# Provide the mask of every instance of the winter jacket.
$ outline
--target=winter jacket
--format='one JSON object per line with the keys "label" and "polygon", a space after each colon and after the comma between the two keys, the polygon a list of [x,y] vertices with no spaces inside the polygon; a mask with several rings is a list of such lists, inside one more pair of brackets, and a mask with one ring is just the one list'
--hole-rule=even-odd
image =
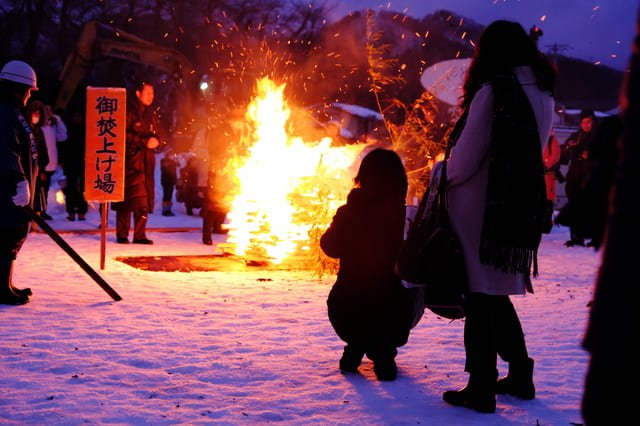
{"label": "winter jacket", "polygon": [[588,148],[589,152],[588,165],[584,182],[570,200],[561,210],[557,220],[559,224],[569,226],[583,236],[591,239],[590,245],[598,249],[603,237],[608,210],[609,194],[615,178],[615,167],[618,160],[617,145],[622,133],[622,118],[618,115],[606,117],[595,131]]}
{"label": "winter jacket", "polygon": [[637,313],[638,291],[638,276],[637,263],[640,256],[640,193],[640,153],[638,146],[640,135],[640,20],[631,58],[624,95],[629,105],[625,107],[620,143],[615,153],[619,160],[615,167],[613,186],[609,206],[602,259],[595,287],[593,303],[591,307],[587,331],[583,345],[591,354],[589,366],[587,371],[582,402],[582,414],[586,425],[623,424],[636,415],[635,399],[636,391],[618,393],[615,389],[626,389],[633,384],[637,368],[637,352],[634,348],[639,331]]}
{"label": "winter jacket", "polygon": [[84,181],[85,155],[85,134],[86,132],[84,120],[77,123],[72,120],[67,127],[67,132],[68,136],[65,142],[60,145],[59,156],[59,160],[62,166],[64,173],[67,178],[78,178]]}
{"label": "winter jacket", "polygon": [[[44,172],[46,167],[50,160],[43,128],[42,120],[44,120],[45,114],[45,109],[43,104],[39,101],[33,101],[26,108],[25,117],[31,128],[31,131],[33,135],[37,150],[38,166],[40,172]],[[31,117],[35,110],[39,110],[41,121],[36,124],[31,124]]]}
{"label": "winter jacket", "polygon": [[543,151],[543,157],[547,200],[555,203],[556,197],[556,177],[559,165],[561,153],[561,147],[558,139],[554,136],[550,136]]}
{"label": "winter jacket", "polygon": [[228,211],[226,196],[230,189],[230,181],[224,172],[224,168],[229,157],[228,149],[234,136],[233,131],[227,122],[221,122],[214,126],[209,126],[201,128],[194,139],[192,150],[196,157],[200,160],[198,170],[197,184],[203,193],[203,201],[202,208],[206,211],[222,213]]}
{"label": "winter jacket", "polygon": [[[462,244],[469,280],[469,291],[495,295],[524,294],[530,283],[529,275],[504,273],[492,266],[481,264],[479,253],[482,227],[487,193],[489,161],[489,152],[492,130],[493,104],[493,88],[487,83],[475,95],[471,103],[466,123],[456,144],[451,151],[450,158],[447,164],[448,208],[451,223]],[[530,102],[538,124],[541,151],[551,131],[554,102],[551,94],[540,90],[536,84],[532,70],[528,67],[519,67],[514,70]]]}
{"label": "winter jacket", "polygon": [[573,199],[584,185],[589,173],[588,150],[594,135],[594,131],[586,132],[580,130],[571,134],[564,143],[563,148],[566,152],[564,156],[569,159],[569,168],[566,177],[565,191],[568,199]]}
{"label": "winter jacket", "polygon": [[0,229],[10,230],[28,223],[31,219],[13,204],[12,197],[16,192],[16,185],[21,180],[27,180],[30,185],[31,195],[35,189],[35,179],[38,173],[37,154],[33,140],[29,133],[30,129],[25,119],[21,122],[18,116],[18,112],[10,103],[0,99]]}
{"label": "winter jacket", "polygon": [[166,152],[161,160],[161,186],[175,186],[177,182],[177,173],[178,161],[173,152]]}
{"label": "winter jacket", "polygon": [[341,260],[336,282],[332,288],[327,299],[329,319],[339,337],[346,342],[367,350],[378,347],[395,348],[404,345],[407,341],[412,319],[412,309],[408,291],[402,285],[394,270],[395,261],[403,240],[405,219],[405,207],[403,203],[394,203],[366,193],[361,189],[353,189],[349,195],[346,205],[339,208],[330,226],[320,239],[321,248],[328,256]]}
{"label": "winter jacket", "polygon": [[196,157],[190,157],[184,166],[180,169],[178,181],[176,186],[177,190],[176,198],[178,202],[184,202],[186,209],[201,208],[204,200],[202,193],[206,187],[202,186],[199,186],[199,172],[202,167],[200,160]]}
{"label": "winter jacket", "polygon": [[67,130],[65,125],[59,116],[55,115],[49,117],[48,122],[42,126],[42,130],[46,144],[47,151],[49,159],[48,163],[46,164],[45,171],[50,172],[55,172],[57,168],[59,159],[58,148],[58,144],[67,140]]}
{"label": "winter jacket", "polygon": [[[593,305],[590,312],[589,322],[583,345],[601,365],[605,365],[622,377],[635,367],[636,359],[636,351],[631,348],[638,333],[637,319],[638,279],[637,263],[640,256],[640,178],[640,152],[637,147],[640,136],[640,108],[635,97],[635,103],[630,106],[628,115],[623,121],[613,118],[607,122],[605,128],[610,137],[616,133],[623,136],[617,146],[612,142],[617,141],[617,137],[608,139],[608,150],[615,147],[615,159],[606,166],[605,176],[613,179],[609,200],[606,227],[604,234],[602,259],[596,282]],[[615,170],[608,170],[613,165]],[[640,79],[636,77],[635,84]]]}
{"label": "winter jacket", "polygon": [[145,209],[152,213],[154,204],[154,185],[155,151],[147,147],[148,140],[152,137],[158,137],[159,124],[153,108],[144,106],[136,99],[127,105],[125,160],[125,193],[123,202],[112,203],[113,210],[124,209],[130,211]]}

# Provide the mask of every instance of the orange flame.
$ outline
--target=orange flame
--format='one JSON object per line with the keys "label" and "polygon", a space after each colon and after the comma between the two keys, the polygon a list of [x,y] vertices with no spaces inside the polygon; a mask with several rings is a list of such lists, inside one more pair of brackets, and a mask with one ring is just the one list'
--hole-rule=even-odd
{"label": "orange flame", "polygon": [[235,177],[237,193],[231,204],[228,220],[229,235],[227,241],[230,251],[240,256],[264,259],[276,264],[281,262],[289,256],[310,250],[310,233],[312,229],[326,229],[338,205],[343,204],[353,184],[353,175],[352,167],[364,145],[332,147],[330,138],[326,137],[314,142],[306,142],[300,137],[290,136],[287,131],[287,123],[292,113],[283,96],[285,85],[277,85],[266,77],[257,82],[258,94],[248,107],[244,118],[252,129],[247,157],[234,160],[236,170],[227,174]]}

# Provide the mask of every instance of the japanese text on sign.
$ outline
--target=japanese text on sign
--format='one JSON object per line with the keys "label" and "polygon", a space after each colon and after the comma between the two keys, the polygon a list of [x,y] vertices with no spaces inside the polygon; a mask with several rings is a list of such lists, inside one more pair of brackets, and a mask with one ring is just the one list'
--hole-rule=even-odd
{"label": "japanese text on sign", "polygon": [[85,176],[85,196],[87,200],[104,202],[109,201],[122,201],[124,197],[124,169],[126,126],[126,92],[124,88],[106,88],[88,87],[87,92],[86,151]]}

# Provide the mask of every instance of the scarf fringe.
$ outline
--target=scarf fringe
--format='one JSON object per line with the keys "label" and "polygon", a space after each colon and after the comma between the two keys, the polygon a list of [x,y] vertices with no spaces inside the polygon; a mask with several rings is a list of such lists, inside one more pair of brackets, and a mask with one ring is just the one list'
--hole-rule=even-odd
{"label": "scarf fringe", "polygon": [[480,246],[480,262],[485,265],[491,265],[505,273],[514,274],[522,273],[534,277],[538,277],[537,248],[535,249],[516,247],[508,247],[498,243],[489,241],[482,239]]}

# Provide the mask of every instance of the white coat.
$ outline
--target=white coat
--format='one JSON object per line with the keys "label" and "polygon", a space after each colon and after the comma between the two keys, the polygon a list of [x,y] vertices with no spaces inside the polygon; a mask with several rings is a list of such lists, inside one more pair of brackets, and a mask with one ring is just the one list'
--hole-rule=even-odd
{"label": "white coat", "polygon": [[44,136],[49,159],[49,163],[45,166],[45,171],[50,172],[55,172],[58,166],[58,154],[57,143],[65,141],[67,138],[67,130],[65,124],[59,116],[53,115],[56,120],[56,124],[50,124],[48,123],[42,126],[42,129]]}
{"label": "white coat", "polygon": [[[491,138],[493,107],[493,89],[488,83],[478,90],[471,103],[467,121],[455,146],[451,151],[450,158],[447,164],[448,208],[451,223],[462,244],[469,280],[469,291],[495,295],[525,294],[530,277],[524,274],[507,274],[490,265],[480,264],[479,251],[488,180],[489,148]],[[554,101],[550,93],[541,91],[536,84],[532,70],[528,67],[518,67],[514,71],[529,100],[535,115],[539,130],[541,151],[551,131],[554,106]]]}

